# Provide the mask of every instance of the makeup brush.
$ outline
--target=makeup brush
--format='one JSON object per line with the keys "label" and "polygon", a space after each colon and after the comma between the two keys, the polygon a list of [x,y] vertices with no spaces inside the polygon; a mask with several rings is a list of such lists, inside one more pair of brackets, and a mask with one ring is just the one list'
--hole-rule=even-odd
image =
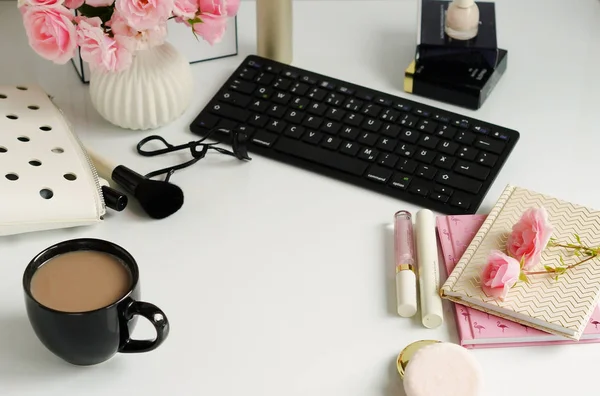
{"label": "makeup brush", "polygon": [[86,150],[96,169],[100,175],[106,179],[110,179],[120,186],[125,192],[133,195],[140,204],[143,209],[151,218],[158,219],[163,219],[175,213],[182,207],[184,200],[183,191],[177,186],[169,182],[152,180],[142,175],[123,165],[113,165],[98,155],[89,150]]}

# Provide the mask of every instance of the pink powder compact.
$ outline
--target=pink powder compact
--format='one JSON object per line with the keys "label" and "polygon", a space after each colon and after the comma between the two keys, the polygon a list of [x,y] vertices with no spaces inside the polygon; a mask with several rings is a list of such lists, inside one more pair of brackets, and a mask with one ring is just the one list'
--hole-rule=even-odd
{"label": "pink powder compact", "polygon": [[429,340],[425,340],[410,344],[400,353],[397,363],[398,372],[403,380],[406,396],[481,396],[483,387],[483,376],[479,364],[470,351],[456,344]]}

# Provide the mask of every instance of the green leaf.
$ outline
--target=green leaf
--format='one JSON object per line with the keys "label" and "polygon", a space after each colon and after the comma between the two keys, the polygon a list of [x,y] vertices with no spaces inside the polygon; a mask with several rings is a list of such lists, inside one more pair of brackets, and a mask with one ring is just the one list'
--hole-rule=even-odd
{"label": "green leaf", "polygon": [[189,23],[193,26],[194,24],[199,23],[203,23],[202,19],[198,17],[197,17],[193,19],[189,19],[188,22]]}
{"label": "green leaf", "polygon": [[575,256],[579,257],[581,254],[579,249],[575,251],[574,254]]}
{"label": "green leaf", "polygon": [[545,268],[547,272],[555,272],[555,268],[548,265],[544,265],[544,269]]}
{"label": "green leaf", "polygon": [[580,245],[582,244],[580,237],[578,234],[574,234],[575,238]]}
{"label": "green leaf", "polygon": [[562,265],[564,266],[566,265],[562,256],[560,256],[559,259]]}
{"label": "green leaf", "polygon": [[565,267],[557,267],[556,269],[555,267],[555,272],[560,275],[560,274],[564,274],[566,272],[567,268]]}
{"label": "green leaf", "polygon": [[559,276],[557,274],[554,278],[555,281],[558,281],[559,280]]}
{"label": "green leaf", "polygon": [[525,264],[525,256],[523,255],[520,261],[520,269],[524,269],[523,268]]}
{"label": "green leaf", "polygon": [[529,284],[530,282],[528,278],[525,273],[521,272],[519,276],[519,280],[523,281],[524,282]]}

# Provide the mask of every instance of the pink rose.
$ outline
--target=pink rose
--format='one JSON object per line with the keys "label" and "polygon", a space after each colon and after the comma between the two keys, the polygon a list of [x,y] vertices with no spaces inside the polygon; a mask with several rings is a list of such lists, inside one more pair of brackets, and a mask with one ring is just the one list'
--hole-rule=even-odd
{"label": "pink rose", "polygon": [[89,18],[82,17],[78,19],[77,33],[78,43],[81,48],[81,58],[88,63],[93,70],[99,69],[111,72],[119,72],[129,67],[132,61],[132,56],[129,50],[115,39],[105,34],[102,28],[102,22],[99,17]]}
{"label": "pink rose", "polygon": [[64,64],[70,60],[75,54],[77,44],[75,27],[72,22],[73,14],[66,8],[61,6],[59,7],[27,7],[23,12],[23,21],[30,46],[41,56],[58,64]]}
{"label": "pink rose", "polygon": [[198,0],[175,0],[173,12],[174,16],[188,20],[190,19],[194,19],[198,10]]}
{"label": "pink rose", "polygon": [[139,31],[130,27],[118,11],[115,11],[112,16],[110,21],[108,21],[106,25],[110,27],[115,39],[132,51],[144,50],[164,43],[167,36],[167,25],[165,21],[149,29],[145,30]]}
{"label": "pink rose", "polygon": [[201,13],[199,16],[202,22],[193,24],[194,31],[212,45],[220,41],[225,33],[228,18],[235,15],[239,7],[239,0],[198,0],[199,9]]}
{"label": "pink rose", "polygon": [[520,263],[515,259],[498,250],[494,250],[490,254],[487,262],[481,274],[481,287],[488,296],[498,298],[503,301],[510,289],[517,281],[520,275]]}
{"label": "pink rose", "polygon": [[84,0],[65,0],[64,3],[65,6],[70,9],[76,9],[82,6],[84,2]]}
{"label": "pink rose", "polygon": [[95,7],[103,7],[110,6],[116,1],[114,0],[86,0],[85,3],[90,6]]}
{"label": "pink rose", "polygon": [[51,7],[61,7],[63,4],[64,0],[19,0],[18,3],[18,7],[29,6]]}
{"label": "pink rose", "polygon": [[115,5],[116,9],[133,29],[140,31],[152,28],[167,21],[168,18],[170,17],[174,7],[174,0],[116,0]]}
{"label": "pink rose", "polygon": [[553,229],[549,222],[547,211],[543,208],[531,208],[524,212],[519,221],[512,227],[512,231],[507,240],[506,246],[508,254],[519,261],[524,259],[524,264],[523,268],[526,270],[533,268],[539,263],[542,252],[548,243],[550,239]]}

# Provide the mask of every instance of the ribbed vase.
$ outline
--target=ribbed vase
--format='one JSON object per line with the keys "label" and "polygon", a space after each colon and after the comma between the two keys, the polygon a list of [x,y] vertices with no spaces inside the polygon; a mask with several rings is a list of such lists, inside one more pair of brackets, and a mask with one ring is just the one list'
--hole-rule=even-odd
{"label": "ribbed vase", "polygon": [[189,62],[184,56],[169,43],[165,43],[159,46],[137,52],[134,56],[133,63],[127,70],[117,73],[113,73],[98,71],[92,71],[90,81],[90,94],[92,104],[102,117],[117,126],[128,129],[137,130],[145,130],[157,128],[169,124],[184,113],[191,101],[193,89],[193,79]]}

